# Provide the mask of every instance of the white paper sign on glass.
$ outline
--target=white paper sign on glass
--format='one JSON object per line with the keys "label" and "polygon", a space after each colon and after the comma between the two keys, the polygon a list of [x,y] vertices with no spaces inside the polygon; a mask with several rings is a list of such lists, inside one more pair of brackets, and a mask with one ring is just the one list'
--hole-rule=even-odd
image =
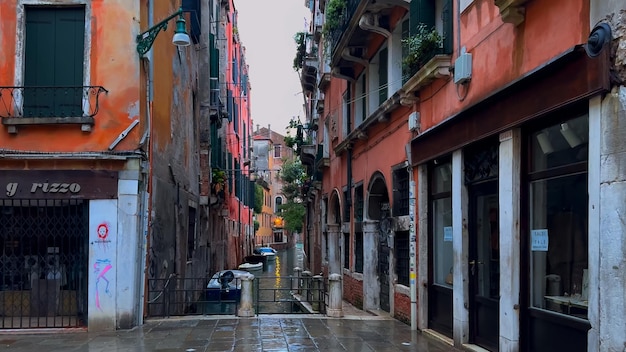
{"label": "white paper sign on glass", "polygon": [[548,235],[548,229],[537,229],[531,231],[531,251],[548,251],[549,240]]}
{"label": "white paper sign on glass", "polygon": [[453,234],[452,227],[450,226],[446,227],[444,227],[444,236],[443,238],[444,242],[452,242],[453,240]]}

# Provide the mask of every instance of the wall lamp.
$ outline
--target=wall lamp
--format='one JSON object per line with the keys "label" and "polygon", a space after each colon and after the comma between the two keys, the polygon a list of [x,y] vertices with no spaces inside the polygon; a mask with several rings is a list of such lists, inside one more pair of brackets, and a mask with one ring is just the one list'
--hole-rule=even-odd
{"label": "wall lamp", "polygon": [[179,47],[190,45],[190,38],[186,30],[186,22],[183,16],[183,10],[181,6],[177,11],[160,22],[137,36],[136,40],[137,42],[137,50],[141,57],[150,50],[159,32],[167,29],[167,23],[172,19],[177,16],[176,27],[172,42],[175,45]]}

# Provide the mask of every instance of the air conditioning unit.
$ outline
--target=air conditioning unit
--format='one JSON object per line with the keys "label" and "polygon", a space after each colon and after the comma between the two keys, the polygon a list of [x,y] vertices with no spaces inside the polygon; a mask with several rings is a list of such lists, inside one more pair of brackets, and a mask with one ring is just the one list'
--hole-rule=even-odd
{"label": "air conditioning unit", "polygon": [[462,48],[460,56],[455,60],[454,67],[454,84],[462,84],[467,82],[471,80],[472,72],[472,54],[466,52],[466,48]]}
{"label": "air conditioning unit", "polygon": [[419,130],[420,126],[420,113],[418,112],[413,112],[409,115],[408,122],[408,126],[410,131],[414,131]]}

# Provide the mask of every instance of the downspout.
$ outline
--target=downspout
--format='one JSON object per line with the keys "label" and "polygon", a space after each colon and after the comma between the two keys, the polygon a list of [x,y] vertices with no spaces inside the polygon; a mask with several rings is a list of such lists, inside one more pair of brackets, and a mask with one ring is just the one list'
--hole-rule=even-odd
{"label": "downspout", "polygon": [[407,170],[409,174],[409,216],[410,220],[409,229],[409,270],[411,319],[411,330],[417,330],[417,291],[416,278],[417,274],[416,265],[416,226],[415,205],[416,201],[415,192],[414,170],[411,155],[411,144],[410,142],[405,145],[405,150],[407,161]]}
{"label": "downspout", "polygon": [[[140,319],[139,326],[143,321],[144,313],[147,309],[148,300],[146,294],[148,288],[147,277],[149,261],[149,254],[150,230],[152,207],[152,163],[153,163],[151,150],[152,130],[151,126],[153,91],[153,74],[154,70],[153,59],[153,52],[151,49],[142,60],[143,66],[146,76],[146,129],[139,144],[145,146],[147,157],[147,166],[143,169],[146,173],[146,187],[147,195],[144,197],[146,213],[142,216],[143,220],[142,228],[144,235],[141,249],[145,249],[145,254],[142,259],[143,272],[139,274],[143,281],[140,292],[140,297],[144,304],[139,304],[139,310],[138,319]],[[148,10],[148,29],[154,25],[154,4],[152,0],[147,0]]]}
{"label": "downspout", "polygon": [[[352,180],[353,176],[352,167],[352,148],[348,148],[347,153],[347,189],[346,206],[349,215],[351,210],[352,202]],[[352,129],[351,117],[352,113],[351,104],[348,104],[347,123],[347,131],[349,135]],[[353,100],[352,95],[351,83],[348,83],[348,99]],[[343,273],[341,261],[344,258],[340,258],[339,269],[340,267],[340,273]],[[349,256],[349,253],[344,253],[344,256],[347,255]],[[353,231],[350,228],[349,231]],[[346,250],[344,247],[344,252]]]}

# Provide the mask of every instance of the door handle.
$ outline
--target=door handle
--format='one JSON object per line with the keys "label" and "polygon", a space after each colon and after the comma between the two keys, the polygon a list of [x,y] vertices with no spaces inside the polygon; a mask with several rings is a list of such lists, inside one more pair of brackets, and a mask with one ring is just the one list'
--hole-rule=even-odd
{"label": "door handle", "polygon": [[474,260],[471,260],[469,263],[470,267],[470,271],[472,276],[476,274],[476,264],[483,264],[483,262]]}

